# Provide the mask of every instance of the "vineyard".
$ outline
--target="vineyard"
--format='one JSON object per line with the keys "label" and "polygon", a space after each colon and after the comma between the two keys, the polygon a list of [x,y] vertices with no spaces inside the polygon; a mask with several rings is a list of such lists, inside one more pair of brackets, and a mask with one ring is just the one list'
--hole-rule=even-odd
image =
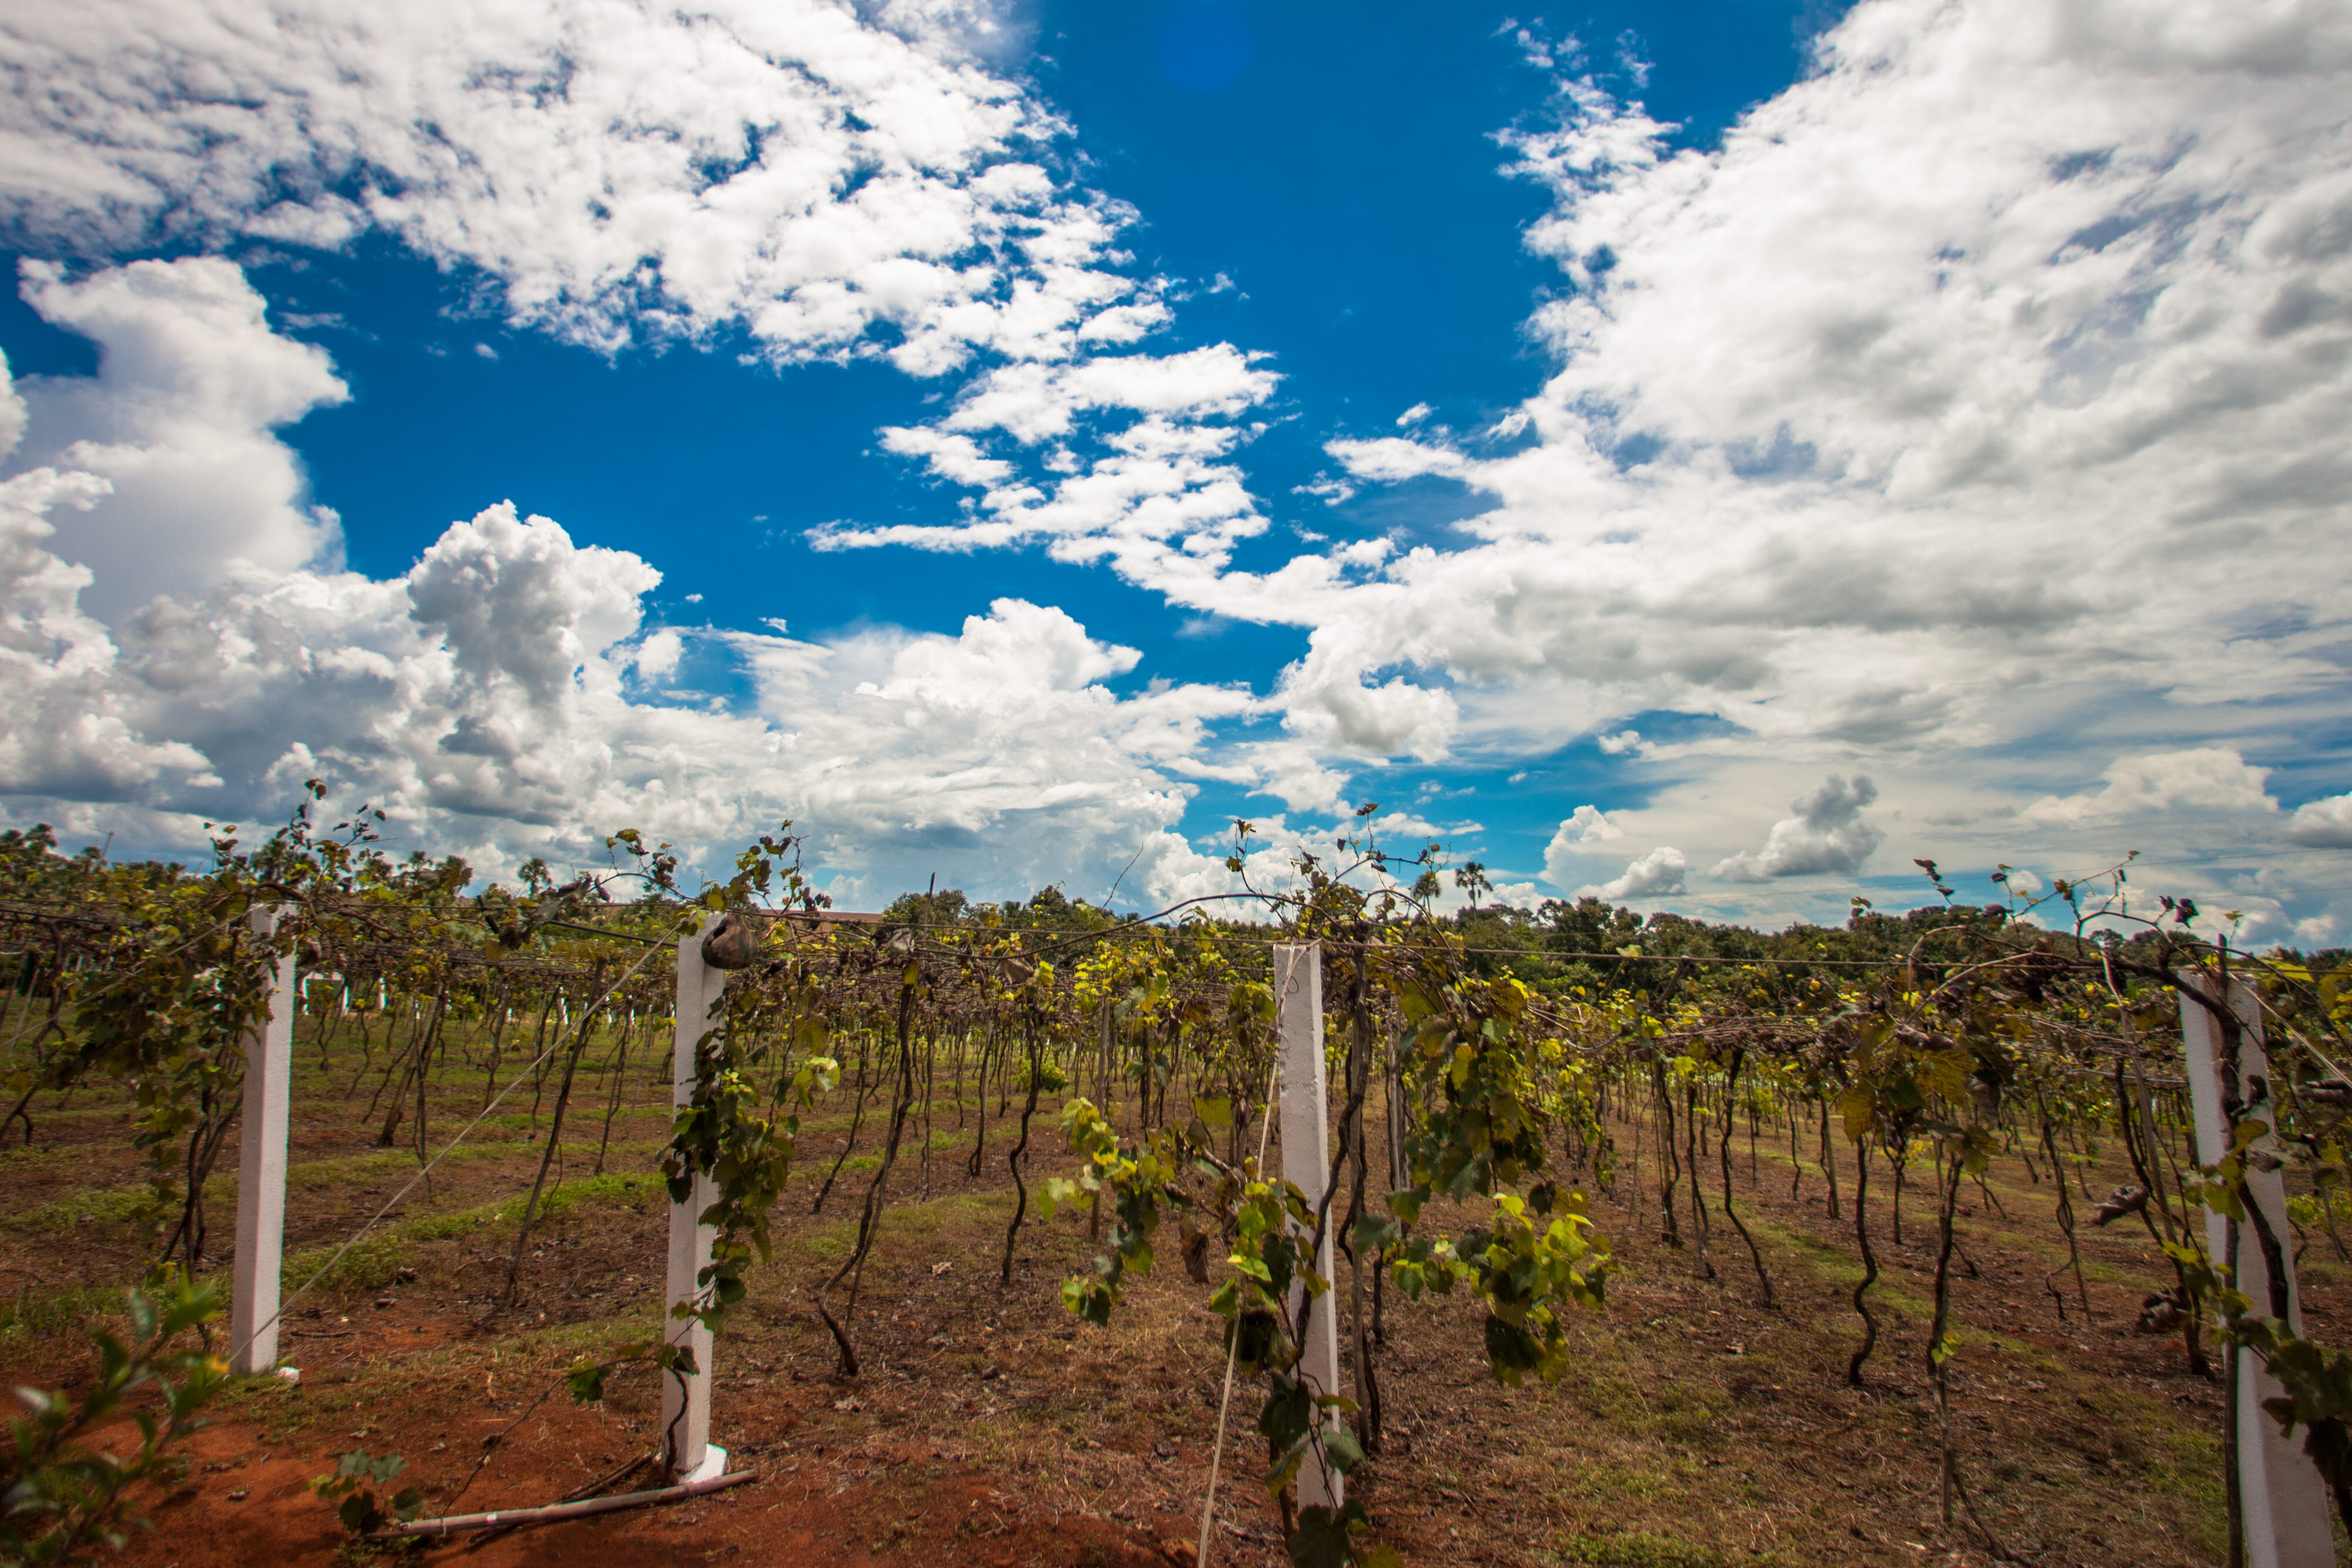
{"label": "vineyard", "polygon": [[[670,848],[618,832],[604,872],[562,883],[537,862],[499,885],[458,861],[384,855],[370,811],[324,828],[305,810],[258,843],[223,829],[205,866],[114,863],[37,829],[0,834],[5,1362],[23,1395],[0,1561],[358,1562],[465,1552],[485,1561],[1166,1563],[2295,1563],[2337,1558],[2352,1494],[2351,1263],[2342,1229],[2352,1009],[2334,957],[2241,951],[2193,904],[2136,900],[2126,864],[1998,906],[1966,906],[1925,862],[1922,908],[1768,935],[1583,904],[1480,908],[1480,873],[1416,855],[1344,835],[1276,886],[1127,916],[1060,895],[979,906],[934,889],[868,915],[830,910],[802,874],[789,826],[746,849],[728,881],[688,888]],[[248,1130],[278,1124],[283,1164]]]}

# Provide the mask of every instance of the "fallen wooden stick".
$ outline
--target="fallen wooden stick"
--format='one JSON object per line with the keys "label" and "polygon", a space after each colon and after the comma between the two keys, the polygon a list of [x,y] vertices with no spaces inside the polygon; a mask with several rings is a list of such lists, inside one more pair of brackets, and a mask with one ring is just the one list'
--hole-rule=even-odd
{"label": "fallen wooden stick", "polygon": [[438,1537],[482,1530],[520,1528],[556,1522],[639,1507],[657,1505],[719,1491],[756,1479],[758,1471],[744,1470],[675,1486],[534,1508],[506,1510],[399,1523],[371,1533],[368,1540],[385,1541],[411,1537]]}

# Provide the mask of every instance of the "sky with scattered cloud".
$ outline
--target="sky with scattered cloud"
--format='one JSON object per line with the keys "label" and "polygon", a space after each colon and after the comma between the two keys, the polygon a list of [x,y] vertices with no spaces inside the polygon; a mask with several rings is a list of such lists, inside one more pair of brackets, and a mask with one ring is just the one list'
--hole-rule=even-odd
{"label": "sky with scattered cloud", "polygon": [[1932,857],[1969,900],[2096,871],[2137,849],[2133,887],[2236,912],[2247,938],[2326,945],[2352,936],[2352,0],[1715,0],[1667,12],[1604,0],[1552,12],[1182,0],[1118,8],[1021,0],[362,6],[344,0],[96,0],[0,17],[0,236],[16,289],[0,306],[0,657],[13,696],[0,737],[0,815],[149,852],[198,846],[203,821],[281,818],[306,778],[385,807],[397,841],[459,850],[492,876],[532,854],[580,864],[624,824],[678,841],[704,864],[789,816],[841,904],[869,906],[932,875],[983,897],[1061,886],[1131,906],[1223,889],[1230,821],[1255,821],[1267,867],[1372,800],[1384,841],[1477,859],[1512,902],[1585,895],[1764,925],[1930,897],[1911,862]]}

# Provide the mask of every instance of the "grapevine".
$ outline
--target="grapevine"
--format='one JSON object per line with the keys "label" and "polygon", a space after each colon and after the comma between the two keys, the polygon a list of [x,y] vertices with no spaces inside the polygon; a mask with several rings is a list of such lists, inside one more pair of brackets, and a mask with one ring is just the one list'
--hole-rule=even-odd
{"label": "grapevine", "polygon": [[[1936,1263],[1926,1353],[1943,1518],[2008,1551],[1974,1505],[1952,1380],[1969,1352],[1951,1282],[1970,1263],[1954,1225],[1962,1190],[2007,1160],[2051,1187],[2047,1219],[2067,1257],[2044,1283],[2055,1312],[2088,1314],[2080,1228],[2140,1225],[2169,1270],[2143,1312],[2202,1375],[2214,1350],[2251,1352],[2283,1390],[2268,1406],[2352,1518],[2352,1355],[2292,1332],[2284,1286],[2292,1249],[2317,1235],[2337,1250],[2352,1086],[2342,972],[2200,935],[2193,904],[2132,911],[2126,862],[2030,902],[1971,909],[1923,862],[1940,904],[1897,921],[1857,901],[1848,956],[1771,949],[1753,935],[1559,905],[1548,944],[1493,951],[1465,916],[1437,912],[1442,852],[1390,853],[1360,824],[1273,885],[1140,918],[1061,902],[977,907],[933,891],[862,925],[828,911],[801,869],[790,823],[746,849],[727,878],[688,889],[674,851],[625,829],[608,839],[609,869],[562,882],[533,862],[507,887],[454,859],[383,852],[372,810],[316,827],[317,788],[287,824],[253,846],[224,826],[203,870],[64,855],[46,828],[0,834],[9,1104],[0,1136],[37,1137],[43,1096],[99,1081],[125,1086],[147,1188],[137,1213],[159,1281],[197,1280],[222,1254],[203,1194],[237,1124],[245,1039],[267,1014],[277,962],[296,956],[320,1061],[356,1034],[383,1148],[411,1147],[424,1176],[443,1134],[429,1089],[454,1040],[486,1050],[484,1103],[528,1097],[542,1152],[507,1252],[509,1309],[560,1148],[580,1134],[577,1082],[589,1041],[655,1039],[671,992],[668,953],[693,938],[727,976],[657,1165],[661,1185],[718,1234],[686,1312],[719,1332],[760,1291],[812,1113],[848,1106],[849,1136],[812,1200],[821,1207],[862,1138],[874,1139],[847,1249],[808,1296],[844,1380],[859,1379],[866,1269],[910,1183],[927,1186],[941,1079],[962,1118],[968,1073],[978,1094],[966,1170],[1001,1173],[1011,1201],[992,1275],[1008,1291],[1034,1230],[1083,1207],[1099,1255],[1058,1289],[1075,1321],[1105,1331],[1169,1252],[1214,1322],[1218,1354],[1254,1392],[1260,1479],[1297,1563],[1386,1562],[1359,1491],[1339,1509],[1301,1503],[1302,1476],[1328,1495],[1390,1463],[1381,1393],[1389,1299],[1464,1298],[1475,1314],[1486,1375],[1506,1387],[1575,1375],[1579,1320],[1607,1311],[1617,1251],[1594,1214],[1605,1196],[1768,1312],[1781,1303],[1764,1246],[1737,1195],[1741,1123],[1752,1191],[1764,1130],[1785,1124],[1793,1199],[1811,1155],[1860,1267],[1847,1379],[1868,1386],[1888,1354],[1874,1230],[1930,1227]],[[19,1555],[102,1537],[219,1383],[170,1347],[218,1308],[201,1281],[132,1309],[136,1345],[104,1353],[124,1392],[163,1366],[178,1375],[143,1457],[93,1480],[57,1402],[34,1406],[58,1435],[18,1444]],[[1280,1093],[1274,1035],[1286,985],[1273,942],[1318,954],[1328,1008],[1332,1156],[1312,1195],[1265,1159]],[[2228,1154],[2209,1166],[2182,1158],[2181,1010],[2208,1014],[2231,1054],[2246,1027],[2217,1000],[2235,979],[2254,988],[2273,1068],[2263,1096],[2227,1095]],[[593,1401],[621,1368],[697,1371],[677,1346],[644,1340],[582,1359],[572,1392]],[[1352,1379],[1321,1387],[1302,1362],[1311,1327],[1327,1312],[1340,1322]],[[2263,1270],[2242,1280],[2204,1250],[2207,1213],[2252,1232]],[[2296,1177],[2285,1236],[2246,1197],[2250,1178],[2280,1168]],[[2099,1200],[2080,1173],[2099,1143],[2122,1151],[2136,1184]],[[599,1170],[611,1145],[612,1098],[595,1143]]]}

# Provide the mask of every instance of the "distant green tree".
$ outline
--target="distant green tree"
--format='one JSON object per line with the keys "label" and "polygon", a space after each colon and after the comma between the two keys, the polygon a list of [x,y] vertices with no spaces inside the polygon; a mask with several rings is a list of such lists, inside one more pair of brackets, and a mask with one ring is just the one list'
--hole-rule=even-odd
{"label": "distant green tree", "polygon": [[909,892],[898,896],[881,912],[885,925],[894,925],[919,924],[927,927],[961,924],[966,921],[973,910],[965,894],[959,888],[925,893]]}

